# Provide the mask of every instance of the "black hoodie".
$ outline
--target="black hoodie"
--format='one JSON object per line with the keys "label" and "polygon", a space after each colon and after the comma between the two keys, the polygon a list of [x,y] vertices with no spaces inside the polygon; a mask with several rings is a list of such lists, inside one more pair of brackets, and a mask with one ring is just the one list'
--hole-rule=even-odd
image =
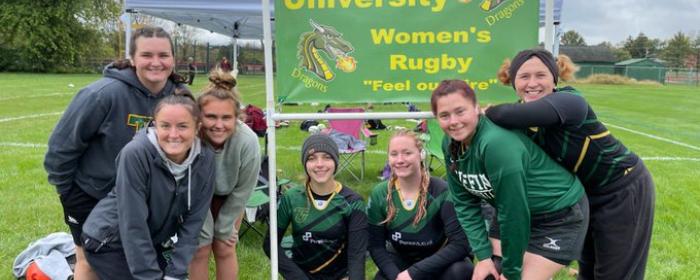
{"label": "black hoodie", "polygon": [[49,183],[55,185],[59,193],[66,193],[75,184],[90,195],[98,199],[102,198],[114,187],[115,158],[118,153],[133,137],[136,131],[144,127],[151,120],[153,109],[160,99],[173,93],[175,86],[169,79],[161,92],[152,94],[141,84],[132,68],[118,70],[110,65],[105,68],[103,78],[80,90],[66,109],[51,135],[44,163]]}

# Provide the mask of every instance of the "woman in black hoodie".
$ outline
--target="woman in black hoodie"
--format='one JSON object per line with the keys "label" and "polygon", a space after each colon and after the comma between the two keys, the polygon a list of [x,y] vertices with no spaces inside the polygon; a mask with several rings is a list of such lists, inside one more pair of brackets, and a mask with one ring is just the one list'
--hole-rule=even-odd
{"label": "woman in black hoodie", "polygon": [[198,107],[191,95],[174,95],[165,98],[156,105],[152,125],[138,132],[134,139],[125,146],[117,157],[117,166],[115,187],[94,209],[83,226],[82,242],[88,262],[101,279],[186,279],[187,268],[197,247],[197,239],[212,197],[215,175],[213,152],[202,146],[197,134],[199,123]]}

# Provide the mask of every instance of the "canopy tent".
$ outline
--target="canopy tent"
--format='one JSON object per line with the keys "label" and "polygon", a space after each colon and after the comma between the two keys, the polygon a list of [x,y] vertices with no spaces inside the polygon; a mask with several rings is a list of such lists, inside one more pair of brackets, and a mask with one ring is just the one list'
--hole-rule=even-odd
{"label": "canopy tent", "polygon": [[[258,0],[204,0],[200,1],[184,0],[125,0],[124,7],[125,12],[145,14],[183,24],[200,28],[235,38],[248,39],[263,39],[262,14],[262,2]],[[555,0],[553,10],[554,24],[558,24],[561,19],[563,0]],[[545,0],[540,0],[540,27],[545,26]],[[274,0],[269,0],[272,8]]]}
{"label": "canopy tent", "polygon": [[248,39],[262,39],[263,35],[262,18],[262,2],[258,0],[207,0],[203,1],[181,0],[126,0],[124,4],[124,12],[145,14],[183,24],[200,28],[235,38]]}

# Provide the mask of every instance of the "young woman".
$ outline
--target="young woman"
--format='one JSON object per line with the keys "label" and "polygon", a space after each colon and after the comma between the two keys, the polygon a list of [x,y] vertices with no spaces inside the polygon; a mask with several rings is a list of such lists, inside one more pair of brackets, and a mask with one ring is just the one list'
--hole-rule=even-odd
{"label": "young woman", "polygon": [[118,61],[106,67],[104,71],[104,77],[82,89],[74,98],[63,114],[50,137],[44,163],[49,183],[56,186],[63,208],[65,222],[69,227],[76,245],[76,258],[75,279],[96,279],[84,257],[80,241],[84,221],[100,199],[104,198],[114,185],[115,167],[115,158],[120,150],[133,138],[136,131],[145,126],[151,119],[151,114],[156,103],[163,98],[172,94],[176,87],[173,81],[173,50],[170,36],[161,27],[145,27],[135,31],[132,37],[130,49],[131,61]]}
{"label": "young woman", "polygon": [[238,266],[236,250],[236,246],[238,239],[238,229],[244,208],[256,184],[260,168],[260,151],[257,136],[250,128],[238,119],[240,105],[238,93],[235,89],[236,79],[228,72],[217,69],[211,73],[209,78],[210,82],[198,99],[198,103],[201,109],[202,128],[201,133],[202,139],[214,149],[217,174],[215,189],[211,209],[208,214],[200,235],[199,242],[200,246],[197,251],[190,267],[190,280],[209,279],[209,255],[213,252],[216,264],[216,279],[238,279]]}
{"label": "young woman", "polygon": [[[281,199],[277,213],[278,225],[278,237],[282,237],[291,224],[294,243],[291,250],[292,258],[288,258],[278,243],[279,270],[285,279],[337,279],[364,280],[365,264],[365,254],[367,246],[367,218],[362,198],[355,192],[335,180],[334,175],[337,170],[338,156],[338,146],[328,135],[315,134],[308,137],[303,144],[301,158],[307,177],[305,187],[288,189]],[[269,236],[266,236],[264,247],[266,254],[270,255]]]}
{"label": "young woman", "polygon": [[458,218],[479,261],[475,266],[473,279],[484,280],[488,275],[499,276],[491,257],[492,249],[481,213],[480,201],[484,200],[495,207],[497,220],[494,226],[499,229],[503,259],[502,279],[549,279],[565,265],[579,257],[588,221],[588,205],[581,183],[575,177],[553,161],[537,146],[523,134],[511,132],[497,126],[481,114],[474,92],[464,81],[458,80],[442,81],[433,92],[430,107],[447,135],[442,146],[448,168],[448,182]]}
{"label": "young woman", "polygon": [[391,137],[388,150],[388,159],[391,170],[391,176],[388,182],[384,182],[375,186],[370,196],[368,204],[369,238],[369,250],[374,261],[379,269],[374,279],[463,279],[471,279],[473,266],[469,259],[471,251],[465,234],[458,222],[452,202],[448,199],[449,195],[446,182],[438,178],[430,177],[423,163],[425,155],[421,142],[413,132],[406,130],[400,130]]}
{"label": "young woman", "polygon": [[585,187],[590,203],[591,219],[579,267],[580,279],[643,279],[647,260],[652,231],[655,197],[654,185],[651,175],[640,158],[628,149],[608,131],[582,96],[572,87],[555,88],[560,76],[568,76],[574,67],[569,59],[560,59],[558,66],[550,53],[544,50],[534,49],[519,52],[509,65],[505,63],[498,75],[504,83],[511,83],[522,102],[517,104],[507,104],[490,107],[485,114],[494,122],[505,127],[524,129],[535,127],[527,130],[532,139],[560,164],[577,175]]}
{"label": "young woman", "polygon": [[202,146],[198,137],[199,117],[198,107],[191,96],[173,95],[162,99],[155,108],[153,125],[139,131],[133,140],[124,147],[118,156],[115,187],[107,196],[99,202],[87,219],[83,227],[82,241],[88,261],[100,279],[186,279],[188,265],[197,247],[197,239],[208,210],[213,192],[215,179],[214,156],[211,150]]}

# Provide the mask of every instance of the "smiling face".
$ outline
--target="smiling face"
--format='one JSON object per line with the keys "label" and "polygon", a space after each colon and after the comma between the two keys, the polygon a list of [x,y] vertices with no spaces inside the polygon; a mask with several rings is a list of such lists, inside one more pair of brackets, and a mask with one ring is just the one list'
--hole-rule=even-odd
{"label": "smiling face", "polygon": [[516,73],[514,81],[515,90],[520,99],[525,102],[529,102],[537,100],[553,92],[555,87],[554,78],[549,69],[538,57],[532,57],[522,64]]}
{"label": "smiling face", "polygon": [[335,163],[332,157],[328,154],[324,152],[315,152],[308,157],[306,163],[305,162],[306,171],[312,183],[316,185],[324,185],[332,183],[334,179]]}
{"label": "smiling face", "polygon": [[136,50],[132,58],[137,77],[142,84],[154,94],[159,93],[165,86],[168,78],[173,71],[174,59],[172,53],[172,49],[170,42],[167,38],[153,37],[138,37],[135,44]]}
{"label": "smiling face", "polygon": [[421,165],[421,161],[420,150],[414,138],[407,136],[397,136],[390,139],[388,155],[389,164],[394,174],[399,178],[405,179],[418,176],[418,179],[420,177]]}
{"label": "smiling face", "polygon": [[190,111],[184,105],[177,104],[173,105],[163,105],[162,107],[154,117],[154,119],[158,144],[169,159],[176,163],[182,163],[187,156],[190,149],[194,141],[197,129],[196,122]]}
{"label": "smiling face", "polygon": [[221,148],[224,144],[234,132],[236,121],[234,101],[230,100],[221,100],[214,97],[208,97],[209,100],[206,101],[205,105],[201,108],[203,132],[205,140],[209,142],[213,147],[217,149]]}
{"label": "smiling face", "polygon": [[479,106],[464,96],[459,92],[452,92],[437,99],[436,106],[436,114],[439,124],[443,131],[453,139],[457,141],[469,144],[477,126],[479,118]]}

